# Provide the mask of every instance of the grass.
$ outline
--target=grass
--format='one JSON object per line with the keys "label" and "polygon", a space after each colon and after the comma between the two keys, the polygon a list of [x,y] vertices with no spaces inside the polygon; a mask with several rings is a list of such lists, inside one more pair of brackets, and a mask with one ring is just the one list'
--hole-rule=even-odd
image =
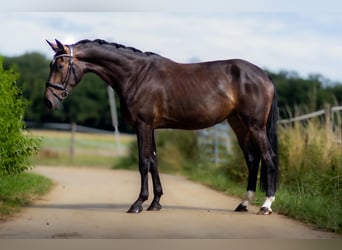
{"label": "grass", "polygon": [[342,233],[342,227],[341,220],[342,216],[341,205],[339,201],[330,197],[322,195],[313,195],[303,190],[301,194],[297,192],[288,188],[284,187],[279,193],[277,197],[277,201],[274,205],[274,209],[280,213],[302,221],[309,224],[313,225],[319,229]]}
{"label": "grass", "polygon": [[279,212],[315,225],[319,228],[342,233],[342,144],[336,143],[335,134],[327,134],[325,128],[315,119],[304,124],[298,123],[294,125],[281,128],[279,129],[281,176],[280,174],[281,187],[275,207]]}
{"label": "grass", "polygon": [[[278,189],[276,200],[273,204],[272,208],[274,211],[311,225],[319,229],[338,233],[342,233],[342,215],[340,190],[338,189],[328,195],[321,192],[322,188],[314,185],[318,185],[313,181],[304,180],[308,186],[312,182],[314,183],[312,188],[308,188],[298,184],[292,187],[282,183]],[[195,171],[188,175],[191,180],[197,181],[215,189],[240,198],[244,196],[246,191],[245,186],[247,184],[235,180],[222,171],[223,167],[217,169],[214,166],[206,171],[202,170]],[[260,206],[264,200],[264,193],[258,189],[257,190],[254,205]]]}
{"label": "grass", "polygon": [[0,177],[0,221],[6,218],[14,213],[19,211],[21,207],[30,204],[31,201],[35,199],[49,191],[52,185],[52,181],[46,178],[36,174],[32,173],[24,173],[16,175],[3,177]]}

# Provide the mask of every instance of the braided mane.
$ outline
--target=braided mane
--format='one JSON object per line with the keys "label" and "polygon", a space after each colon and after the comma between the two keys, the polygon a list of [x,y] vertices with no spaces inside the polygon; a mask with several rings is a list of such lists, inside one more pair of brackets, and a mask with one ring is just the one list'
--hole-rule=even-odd
{"label": "braided mane", "polygon": [[112,46],[117,49],[125,49],[130,51],[136,53],[144,54],[148,56],[153,55],[157,55],[156,53],[150,52],[144,52],[140,50],[133,47],[128,47],[124,45],[112,42],[110,42],[100,39],[90,40],[87,39],[79,41],[74,45],[81,45],[90,43],[94,43],[100,45],[108,45]]}

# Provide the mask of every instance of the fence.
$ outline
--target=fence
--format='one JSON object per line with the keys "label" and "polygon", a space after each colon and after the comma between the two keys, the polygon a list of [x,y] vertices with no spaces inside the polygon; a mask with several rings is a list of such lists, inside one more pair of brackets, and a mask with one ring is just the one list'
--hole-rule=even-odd
{"label": "fence", "polygon": [[39,123],[35,122],[25,121],[26,128],[31,129],[55,130],[60,131],[65,131],[70,132],[70,149],[69,147],[70,157],[72,161],[74,159],[75,151],[75,142],[76,132],[88,133],[97,134],[106,134],[110,135],[110,134],[114,136],[117,150],[119,155],[122,151],[122,148],[119,142],[119,132],[116,125],[114,131],[103,130],[89,127],[76,124],[77,123]]}
{"label": "fence", "polygon": [[[277,122],[280,124],[285,124],[294,122],[299,121],[305,120],[323,115],[325,116],[325,120],[327,124],[329,124],[333,125],[332,121],[334,113],[340,111],[342,111],[342,106],[340,106],[330,107],[328,104],[324,109],[314,112],[300,116],[288,119],[284,119]],[[337,115],[338,123],[341,123],[341,119],[339,115],[338,117]]]}
{"label": "fence", "polygon": [[75,132],[93,133],[106,134],[113,134],[115,130],[111,131],[98,129],[84,126],[80,125],[77,124],[76,127],[73,128],[74,125],[71,123],[41,123],[35,122],[25,121],[26,127],[28,128],[52,130],[65,131],[71,131],[74,129]]}
{"label": "fence", "polygon": [[199,130],[198,135],[198,141],[199,145],[202,149],[206,159],[210,161],[215,163],[215,165],[225,162],[225,156],[229,152],[231,147],[230,128],[225,121],[225,123],[221,123],[209,128],[205,129]]}
{"label": "fence", "polygon": [[[330,139],[332,134],[339,134],[340,135],[336,137],[336,141],[338,143],[342,143],[342,117],[338,112],[342,111],[342,106],[338,106],[332,107],[328,105],[324,109],[314,112],[300,116],[288,119],[284,119],[277,122],[280,124],[287,124],[296,122],[301,121],[303,121],[321,116],[325,117],[324,118],[324,124],[325,126],[327,139]],[[336,133],[338,131],[340,132]]]}

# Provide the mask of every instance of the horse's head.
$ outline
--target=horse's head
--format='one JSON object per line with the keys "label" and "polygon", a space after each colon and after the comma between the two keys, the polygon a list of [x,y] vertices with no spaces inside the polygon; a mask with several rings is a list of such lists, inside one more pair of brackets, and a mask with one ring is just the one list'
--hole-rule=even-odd
{"label": "horse's head", "polygon": [[77,66],[77,59],[75,58],[73,46],[69,45],[64,45],[57,40],[56,39],[56,44],[51,43],[47,41],[55,53],[54,57],[50,64],[50,72],[49,77],[46,84],[45,97],[45,103],[48,108],[53,109],[57,109],[61,101],[67,97],[69,92],[76,86],[81,79],[83,75],[83,71],[79,64]]}

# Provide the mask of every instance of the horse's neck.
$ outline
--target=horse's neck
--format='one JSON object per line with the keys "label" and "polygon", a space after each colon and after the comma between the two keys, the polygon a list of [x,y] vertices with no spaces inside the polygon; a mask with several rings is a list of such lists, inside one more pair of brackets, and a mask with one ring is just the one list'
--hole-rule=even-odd
{"label": "horse's neck", "polygon": [[92,72],[96,74],[101,78],[108,84],[112,86],[117,92],[123,92],[123,85],[128,83],[126,82],[139,71],[139,65],[141,65],[141,58],[135,57],[133,53],[125,53],[121,51],[111,51],[95,48],[97,49],[89,49],[82,52],[81,57],[85,63],[87,72]]}

